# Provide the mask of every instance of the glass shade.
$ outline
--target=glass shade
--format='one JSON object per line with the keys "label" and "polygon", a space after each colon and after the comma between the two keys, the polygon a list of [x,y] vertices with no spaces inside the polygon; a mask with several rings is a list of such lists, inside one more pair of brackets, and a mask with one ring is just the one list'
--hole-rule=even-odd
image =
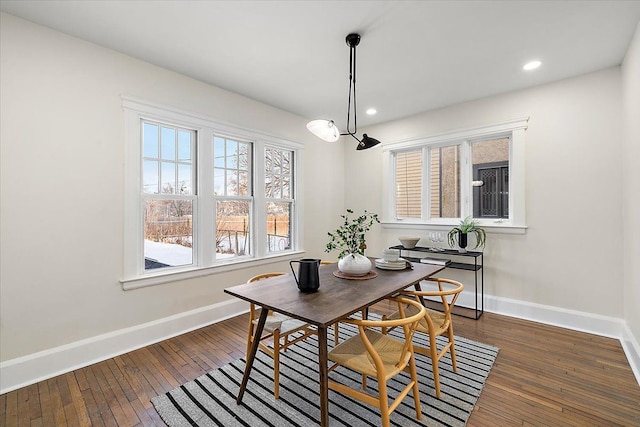
{"label": "glass shade", "polygon": [[328,142],[335,142],[340,138],[340,133],[336,125],[330,120],[326,120],[320,119],[318,120],[313,120],[307,124],[307,129],[315,135],[321,139]]}

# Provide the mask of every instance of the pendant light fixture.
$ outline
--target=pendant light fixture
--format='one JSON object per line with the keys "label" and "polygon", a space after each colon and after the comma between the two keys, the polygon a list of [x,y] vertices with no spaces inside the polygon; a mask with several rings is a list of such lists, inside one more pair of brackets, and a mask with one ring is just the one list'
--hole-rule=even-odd
{"label": "pendant light fixture", "polygon": [[[359,34],[353,33],[346,36],[346,42],[350,49],[349,87],[347,121],[347,128],[345,133],[340,133],[335,123],[331,120],[313,120],[307,124],[308,130],[320,138],[328,142],[334,142],[338,140],[340,136],[351,136],[358,141],[357,150],[362,150],[370,148],[381,142],[364,134],[361,140],[355,135],[357,131],[356,85],[356,47],[359,43],[361,38]],[[353,129],[351,131],[351,113],[353,109]],[[353,108],[352,107],[352,97],[353,99]]]}

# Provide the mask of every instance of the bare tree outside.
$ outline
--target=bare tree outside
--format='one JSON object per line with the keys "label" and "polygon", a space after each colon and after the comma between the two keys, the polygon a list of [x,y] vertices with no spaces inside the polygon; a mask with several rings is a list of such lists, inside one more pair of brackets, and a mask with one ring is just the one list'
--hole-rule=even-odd
{"label": "bare tree outside", "polygon": [[251,143],[238,141],[219,137],[214,137],[214,196],[216,196],[216,237],[215,248],[217,256],[222,257],[247,255],[251,253],[251,198],[253,191],[251,173]]}
{"label": "bare tree outside", "polygon": [[144,120],[142,138],[144,155],[143,170],[144,216],[145,268],[149,269],[193,263],[193,239],[194,227],[193,222],[194,194],[192,189],[194,185],[193,155],[196,137],[195,131]]}
{"label": "bare tree outside", "polygon": [[293,152],[272,148],[266,148],[265,153],[265,195],[267,199],[267,251],[272,252],[287,250],[291,248],[292,212],[292,168]]}

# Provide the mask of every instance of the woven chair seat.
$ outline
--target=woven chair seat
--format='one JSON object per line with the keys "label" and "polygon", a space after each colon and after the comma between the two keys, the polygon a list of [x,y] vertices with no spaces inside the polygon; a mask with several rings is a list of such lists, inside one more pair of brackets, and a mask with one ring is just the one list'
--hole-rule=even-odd
{"label": "woven chair seat", "polygon": [[[440,333],[448,328],[448,321],[445,313],[427,308],[427,315],[429,315],[433,321],[434,325],[437,325],[437,331]],[[429,334],[429,327],[425,318],[418,323],[417,331]],[[414,314],[418,311],[415,307],[410,306],[405,309],[408,317]],[[386,317],[388,319],[397,319],[400,317],[399,312],[396,312]]]}
{"label": "woven chair seat", "polygon": [[[286,334],[293,331],[303,328],[309,325],[302,321],[277,313],[273,313],[267,317],[264,328],[264,332],[272,333],[276,330],[279,330],[281,334]],[[257,325],[258,321],[254,319],[253,323]]]}
{"label": "woven chair seat", "polygon": [[[449,323],[445,314],[445,313],[439,311],[427,309],[427,315],[430,316],[433,321],[434,325],[438,325],[438,335],[441,331],[445,331],[448,327]],[[426,333],[429,333],[429,327],[426,320],[421,320],[415,330]]]}
{"label": "woven chair seat", "polygon": [[[376,378],[377,372],[370,355],[359,335],[357,335],[345,341],[328,353],[328,359],[341,365]],[[381,333],[369,329],[364,332],[383,362],[385,380],[389,379],[398,373],[403,370],[397,368],[399,357],[403,349],[404,343]],[[405,364],[412,355],[407,353]]]}

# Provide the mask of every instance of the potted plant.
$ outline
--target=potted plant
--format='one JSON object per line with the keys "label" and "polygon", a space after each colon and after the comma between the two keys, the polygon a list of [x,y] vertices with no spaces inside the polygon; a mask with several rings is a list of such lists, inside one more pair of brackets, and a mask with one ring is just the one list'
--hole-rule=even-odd
{"label": "potted plant", "polygon": [[334,232],[327,232],[330,239],[326,246],[325,252],[329,252],[335,250],[340,250],[338,268],[341,272],[348,275],[359,276],[366,275],[371,270],[371,262],[368,258],[364,256],[364,250],[366,246],[365,234],[370,230],[374,223],[380,223],[377,214],[369,212],[365,210],[363,214],[354,218],[350,218],[350,215],[354,213],[352,209],[347,209],[346,214],[341,215],[343,222]]}
{"label": "potted plant", "polygon": [[486,241],[486,234],[485,230],[481,228],[476,220],[474,220],[470,217],[467,217],[461,221],[459,226],[449,231],[448,236],[448,241],[450,246],[453,247],[457,244],[460,247],[459,252],[466,252],[467,240],[467,233],[474,233],[476,240],[476,245],[473,249],[480,247],[484,248]]}

